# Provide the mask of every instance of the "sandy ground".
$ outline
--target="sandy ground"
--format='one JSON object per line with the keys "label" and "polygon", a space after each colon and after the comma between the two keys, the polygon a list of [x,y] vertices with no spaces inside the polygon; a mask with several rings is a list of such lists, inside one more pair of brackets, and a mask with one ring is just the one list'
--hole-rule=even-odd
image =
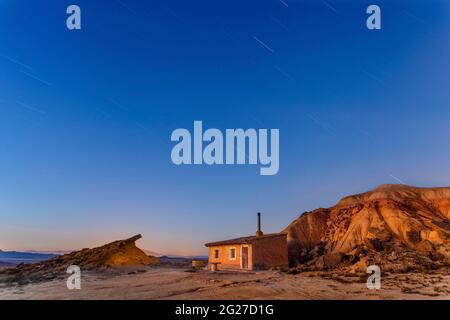
{"label": "sandy ground", "polygon": [[382,277],[381,290],[369,290],[359,278],[352,278],[329,274],[305,273],[292,275],[276,271],[268,271],[241,273],[212,273],[207,271],[187,272],[182,268],[153,267],[134,272],[127,270],[108,272],[91,272],[82,274],[82,288],[78,290],[68,290],[66,286],[66,279],[57,279],[52,281],[22,286],[10,286],[0,285],[0,299],[443,299],[450,300],[450,275],[434,274],[418,274],[386,275]]}

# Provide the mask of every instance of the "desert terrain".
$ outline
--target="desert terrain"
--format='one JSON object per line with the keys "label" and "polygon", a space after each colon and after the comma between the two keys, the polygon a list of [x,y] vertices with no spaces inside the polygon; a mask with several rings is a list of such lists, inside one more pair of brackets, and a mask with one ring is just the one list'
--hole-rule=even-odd
{"label": "desert terrain", "polygon": [[68,290],[66,286],[66,278],[62,277],[48,281],[23,285],[0,285],[0,299],[153,299],[312,299],[437,299],[450,300],[450,274],[444,275],[440,272],[425,274],[420,273],[390,274],[382,277],[380,290],[368,290],[365,281],[365,275],[346,275],[328,272],[305,272],[298,274],[290,274],[279,271],[235,272],[220,272],[198,271],[177,267],[144,267],[137,269],[123,268],[119,269],[99,271],[90,271],[82,274],[81,290]]}

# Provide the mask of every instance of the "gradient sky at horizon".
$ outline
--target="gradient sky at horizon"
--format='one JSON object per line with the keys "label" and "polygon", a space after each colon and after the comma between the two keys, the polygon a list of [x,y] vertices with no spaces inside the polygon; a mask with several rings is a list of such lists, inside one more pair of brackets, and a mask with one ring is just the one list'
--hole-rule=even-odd
{"label": "gradient sky at horizon", "polygon": [[[0,250],[67,250],[94,246],[140,233],[145,237],[137,243],[140,247],[165,254],[193,255],[205,254],[204,242],[254,234],[257,210],[263,213],[263,232],[278,232],[305,211],[332,205],[344,196],[369,190],[383,183],[402,183],[420,186],[450,186],[450,36],[450,2],[442,0],[418,1],[269,0],[265,1],[118,1],[57,0],[45,1],[2,0],[0,8]],[[177,128],[192,128],[194,120],[202,120],[205,128],[280,128],[280,172],[274,176],[259,176],[259,166],[174,166],[170,159],[170,133]],[[366,7],[376,3],[382,8],[382,31],[368,31],[365,25]],[[82,11],[82,31],[66,30],[66,9],[69,4],[79,4]]]}

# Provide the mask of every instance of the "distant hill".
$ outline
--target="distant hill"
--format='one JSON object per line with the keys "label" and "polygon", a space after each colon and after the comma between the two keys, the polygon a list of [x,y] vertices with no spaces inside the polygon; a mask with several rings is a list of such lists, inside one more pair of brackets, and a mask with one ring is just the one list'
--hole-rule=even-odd
{"label": "distant hill", "polygon": [[77,251],[75,250],[56,250],[52,251],[42,250],[25,250],[21,252],[31,253],[48,254],[61,255],[73,252],[73,251]]}
{"label": "distant hill", "polygon": [[22,263],[33,263],[51,259],[57,256],[56,254],[46,254],[30,252],[7,251],[0,251],[0,261],[5,263],[14,265]]}

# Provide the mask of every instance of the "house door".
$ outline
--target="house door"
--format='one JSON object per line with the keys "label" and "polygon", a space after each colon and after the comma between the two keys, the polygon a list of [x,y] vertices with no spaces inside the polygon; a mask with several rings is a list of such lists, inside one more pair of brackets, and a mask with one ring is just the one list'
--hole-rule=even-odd
{"label": "house door", "polygon": [[248,247],[242,247],[242,268],[244,269],[248,269]]}

